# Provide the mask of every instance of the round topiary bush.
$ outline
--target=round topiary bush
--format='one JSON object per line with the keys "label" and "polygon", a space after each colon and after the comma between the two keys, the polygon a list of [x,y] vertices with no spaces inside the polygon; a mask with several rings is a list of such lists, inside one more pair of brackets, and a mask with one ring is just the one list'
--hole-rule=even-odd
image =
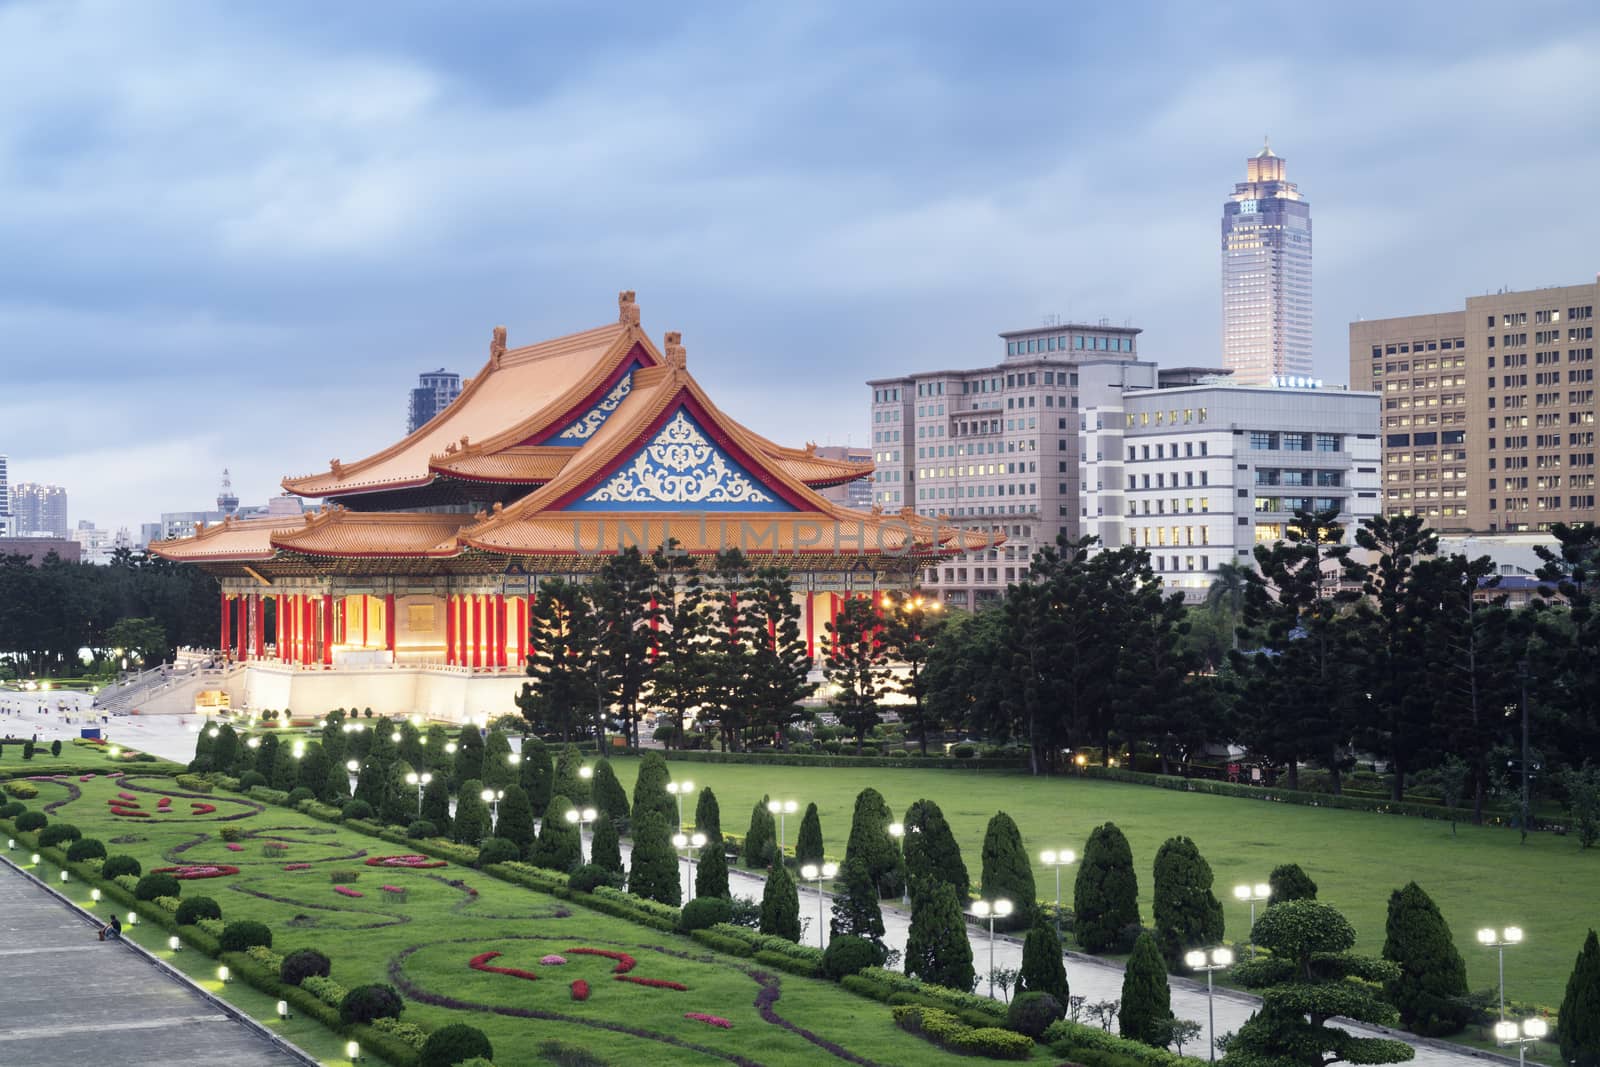
{"label": "round topiary bush", "polygon": [[568,884],[571,890],[579,892],[592,892],[599,886],[616,886],[619,880],[615,873],[601,866],[594,864],[586,864],[576,869],[569,877]]}
{"label": "round topiary bush", "polygon": [[358,799],[353,799],[343,804],[342,813],[344,819],[360,819],[367,820],[373,817],[373,809],[368,802]]}
{"label": "round topiary bush", "polygon": [[308,948],[293,951],[285,957],[280,968],[280,980],[289,985],[299,986],[306,978],[314,976],[327,977],[331,974],[331,962],[327,956],[317,950]]}
{"label": "round topiary bush", "polygon": [[288,803],[292,806],[297,806],[303,801],[315,799],[315,794],[313,790],[305,786],[299,786],[290,791],[288,798]]}
{"label": "round topiary bush", "polygon": [[488,1038],[481,1030],[464,1024],[451,1024],[432,1032],[423,1046],[418,1061],[419,1067],[453,1067],[475,1058],[491,1059],[493,1053],[492,1046]]}
{"label": "round topiary bush", "polygon": [[93,859],[105,859],[107,852],[105,844],[98,839],[88,838],[81,838],[72,843],[67,850],[66,856],[69,862],[80,863]]}
{"label": "round topiary bush", "polygon": [[504,838],[491,837],[484,840],[481,845],[476,865],[481,868],[491,864],[515,861],[521,859],[521,851],[515,842]]}
{"label": "round topiary bush", "polygon": [[679,929],[684,932],[708,928],[718,923],[730,922],[732,917],[732,905],[729,899],[718,897],[702,897],[692,900],[683,906],[680,917]]}
{"label": "round topiary bush", "polygon": [[220,939],[220,946],[223,951],[244,951],[254,946],[272,947],[272,931],[266,924],[252,920],[237,920],[227,924],[224,928]]}
{"label": "round topiary bush", "polygon": [[196,896],[182,899],[175,915],[176,922],[180,925],[192,925],[201,919],[222,919],[222,912],[220,906],[212,897]]}
{"label": "round topiary bush", "polygon": [[1036,1040],[1040,1038],[1050,1025],[1065,1017],[1065,1007],[1054,995],[1043,992],[1025,992],[1016,997],[1010,1004],[1007,1014],[1007,1028]]}
{"label": "round topiary bush", "polygon": [[15,825],[18,830],[28,832],[39,830],[46,826],[48,819],[42,812],[27,810],[15,817]]}
{"label": "round topiary bush", "polygon": [[855,935],[838,935],[831,940],[824,954],[822,969],[824,976],[836,981],[870,967],[878,966],[883,963],[883,956],[878,947],[869,940]]}
{"label": "round topiary bush", "polygon": [[252,770],[241,775],[239,781],[239,789],[246,792],[250,789],[257,786],[266,786],[268,782],[267,778],[259,772]]}
{"label": "round topiary bush", "polygon": [[405,1007],[401,998],[393,987],[386,984],[370,984],[357,987],[349,991],[341,1003],[339,1008],[341,1021],[346,1024],[359,1023],[369,1023],[378,1018],[398,1018]]}
{"label": "round topiary bush", "polygon": [[12,800],[0,806],[0,818],[13,819],[27,810],[26,805],[18,801]]}
{"label": "round topiary bush", "polygon": [[438,833],[437,827],[431,820],[420,819],[413,822],[407,827],[406,836],[412,839],[421,839],[437,837]]}
{"label": "round topiary bush", "polygon": [[142,873],[142,866],[136,858],[127,855],[119,854],[110,856],[106,859],[101,869],[101,876],[107,879],[112,879],[124,875],[131,875],[138,878]]}
{"label": "round topiary bush", "polygon": [[43,828],[39,834],[39,844],[44,847],[54,847],[64,843],[74,842],[82,838],[82,831],[75,825],[68,823],[54,823]]}
{"label": "round topiary bush", "polygon": [[141,877],[134,890],[135,899],[139,901],[150,901],[162,896],[177,897],[181,896],[181,885],[178,879],[169,873],[152,872]]}

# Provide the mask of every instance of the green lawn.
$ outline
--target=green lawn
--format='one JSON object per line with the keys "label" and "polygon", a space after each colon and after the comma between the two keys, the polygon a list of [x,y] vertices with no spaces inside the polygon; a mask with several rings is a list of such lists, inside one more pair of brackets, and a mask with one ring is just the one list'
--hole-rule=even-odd
{"label": "green lawn", "polygon": [[[720,1058],[799,1067],[833,1059],[822,1047],[761,1014],[755,1002],[765,983],[779,982],[776,1016],[867,1059],[887,1064],[957,1063],[955,1057],[893,1027],[888,1008],[827,983],[779,972],[757,979],[751,971],[771,969],[709,952],[697,942],[616,919],[453,865],[429,871],[367,867],[365,859],[405,852],[401,847],[283,810],[220,793],[206,799],[217,812],[196,815],[187,796],[175,797],[164,814],[157,798],[173,789],[169,779],[131,776],[119,784],[107,779],[42,783],[33,810],[80,791],[50,816],[141,860],[146,870],[167,864],[226,864],[241,868],[237,875],[182,882],[185,894],[217,898],[227,919],[258,918],[274,928],[274,952],[314,946],[332,957],[334,979],[347,986],[390,980],[409,993],[405,1018],[431,1028],[464,1021],[489,1033],[500,1064],[536,1063],[538,1042],[554,1038],[589,1048],[609,1062],[704,1062]],[[139,938],[259,1016],[272,1011],[268,1000],[237,982],[221,988],[213,962],[192,950],[171,954],[153,924],[145,923]],[[571,951],[580,947],[628,953],[638,961],[630,976],[682,983],[686,992],[615,980],[613,959]],[[340,1043],[303,1021],[280,1024],[327,1063],[341,1064]],[[491,965],[534,972],[537,981],[470,968],[468,962],[485,951],[502,953]],[[120,790],[133,793],[145,818],[112,815],[108,803]],[[683,1017],[698,1011],[731,1019],[727,1031]],[[238,850],[229,849],[219,833],[227,825],[246,832]],[[593,991],[586,1002],[574,1002],[569,988],[575,979],[587,980]],[[264,855],[268,841],[288,846],[281,859]],[[385,884],[407,889],[404,904],[390,899]],[[334,892],[335,879],[363,895],[354,899]],[[566,965],[542,965],[541,956],[565,955]],[[286,871],[289,863],[310,864],[306,871]],[[120,909],[102,902],[101,913]]]}
{"label": "green lawn", "polygon": [[[58,773],[65,767],[110,771],[117,770],[135,773],[159,770],[165,774],[182,767],[163,760],[159,764],[141,763],[128,758],[132,751],[113,744],[103,745],[78,744],[63,739],[60,757],[52,757],[49,740],[36,744],[33,758],[29,760],[23,758],[24,744],[20,741],[6,741],[0,754],[0,773],[12,776],[48,775]],[[114,758],[110,752],[113,748],[118,752]]]}
{"label": "green lawn", "polygon": [[[753,806],[763,795],[818,804],[828,854],[841,859],[856,795],[868,785],[880,790],[898,816],[919,797],[936,800],[951,823],[973,879],[980,877],[982,841],[988,819],[1000,809],[1013,816],[1034,859],[1043,848],[1082,850],[1091,828],[1108,820],[1116,823],[1130,839],[1140,882],[1143,919],[1151,922],[1151,873],[1155,853],[1165,838],[1184,834],[1194,839],[1216,874],[1216,893],[1224,902],[1230,939],[1244,940],[1250,912],[1230,896],[1235,883],[1264,881],[1274,865],[1299,862],[1319,885],[1319,898],[1340,907],[1356,926],[1361,950],[1375,953],[1382,949],[1388,894],[1408,881],[1417,881],[1438,903],[1466,960],[1472,988],[1489,988],[1496,983],[1496,954],[1476,946],[1475,931],[1485,925],[1522,925],[1527,942],[1505,956],[1507,998],[1558,1006],[1587,927],[1600,925],[1600,849],[1581,852],[1574,838],[1537,833],[1522,847],[1517,832],[1461,825],[1454,838],[1447,822],[1185,793],[1133,785],[992,771],[824,768],[686,763],[671,763],[672,773],[716,792],[726,831],[743,835]],[[1037,865],[1034,872],[1041,899],[1054,899],[1055,874]],[[618,776],[631,792],[637,759],[613,760]],[[1070,908],[1074,868],[1062,872],[1063,902]],[[800,818],[789,816],[786,843],[792,847]],[[685,819],[692,819],[693,801],[685,803]]]}

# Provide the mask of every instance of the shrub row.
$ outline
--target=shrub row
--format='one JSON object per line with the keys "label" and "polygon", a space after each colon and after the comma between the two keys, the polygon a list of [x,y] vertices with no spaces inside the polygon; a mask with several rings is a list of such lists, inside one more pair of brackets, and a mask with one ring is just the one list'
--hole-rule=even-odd
{"label": "shrub row", "polygon": [[1086,777],[1173,790],[1301,805],[1411,816],[1440,820],[1470,820],[1471,814],[1467,809],[1450,809],[1436,803],[1401,802],[1367,797],[1262,787],[1200,778],[1192,778],[1131,771],[1120,768],[1086,767],[1080,772]]}
{"label": "shrub row", "polygon": [[902,1005],[892,1008],[895,1023],[903,1029],[923,1037],[952,1052],[998,1059],[1025,1059],[1031,1057],[1034,1047],[1033,1039],[1011,1031],[995,1027],[972,1027],[951,1013],[940,1009],[918,1005]]}
{"label": "shrub row", "polygon": [[874,966],[842,979],[841,985],[857,993],[885,1003],[898,1004],[922,1004],[943,1009],[971,1021],[979,1020],[988,1025],[1003,1025],[1006,1018],[1006,1006],[1000,1002],[968,992],[922,982],[915,978]]}
{"label": "shrub row", "polygon": [[724,752],[689,750],[671,750],[663,753],[668,761],[733,764],[759,764],[781,766],[879,768],[886,767],[928,769],[1019,770],[1026,768],[1026,758],[980,758],[960,759],[947,757],[907,758],[873,756],[813,755],[779,752]]}
{"label": "shrub row", "polygon": [[1057,1055],[1074,1062],[1099,1067],[1123,1067],[1130,1063],[1146,1067],[1195,1067],[1200,1060],[1115,1035],[1098,1027],[1089,1026],[1061,1019],[1046,1028],[1040,1040]]}
{"label": "shrub row", "polygon": [[175,780],[180,787],[193,792],[210,794],[213,790],[212,782],[204,776],[195,774],[178,774]]}

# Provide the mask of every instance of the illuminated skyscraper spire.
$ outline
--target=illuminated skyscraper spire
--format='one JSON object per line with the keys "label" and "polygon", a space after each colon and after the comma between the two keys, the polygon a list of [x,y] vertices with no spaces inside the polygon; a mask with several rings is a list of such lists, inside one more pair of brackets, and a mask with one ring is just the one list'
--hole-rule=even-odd
{"label": "illuminated skyscraper spire", "polygon": [[1241,383],[1267,384],[1273,376],[1312,374],[1312,229],[1309,204],[1286,178],[1286,160],[1274,154],[1266,137],[1261,152],[1247,160],[1247,175],[1224,205],[1221,227],[1223,310],[1223,360]]}

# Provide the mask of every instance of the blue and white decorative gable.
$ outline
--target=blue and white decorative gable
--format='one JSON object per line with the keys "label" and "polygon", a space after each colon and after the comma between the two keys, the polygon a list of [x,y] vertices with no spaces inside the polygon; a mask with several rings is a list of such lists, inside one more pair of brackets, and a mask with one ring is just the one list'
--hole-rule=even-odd
{"label": "blue and white decorative gable", "polygon": [[585,413],[548,440],[546,444],[555,445],[580,446],[589,441],[605,422],[616,410],[631,391],[633,374],[640,366],[636,360],[624,373],[622,377]]}
{"label": "blue and white decorative gable", "polygon": [[567,507],[572,510],[659,511],[792,511],[796,509],[715,444],[688,411],[680,408],[635,455]]}

